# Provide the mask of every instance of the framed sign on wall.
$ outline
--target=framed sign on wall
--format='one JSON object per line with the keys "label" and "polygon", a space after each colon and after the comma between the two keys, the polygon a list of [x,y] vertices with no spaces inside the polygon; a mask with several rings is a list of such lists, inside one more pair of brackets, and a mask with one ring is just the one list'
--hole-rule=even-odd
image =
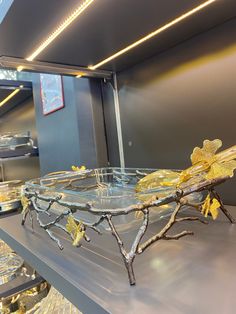
{"label": "framed sign on wall", "polygon": [[60,109],[64,107],[64,99],[63,88],[62,77],[59,75],[50,74],[46,74],[42,73],[44,74],[40,74],[40,90],[42,103],[43,113],[45,115],[47,115]]}

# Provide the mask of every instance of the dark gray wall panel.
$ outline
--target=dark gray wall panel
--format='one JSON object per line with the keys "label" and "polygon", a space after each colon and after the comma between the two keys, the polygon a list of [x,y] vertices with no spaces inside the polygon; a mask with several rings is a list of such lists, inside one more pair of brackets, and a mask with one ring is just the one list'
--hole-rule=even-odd
{"label": "dark gray wall panel", "polygon": [[107,159],[105,139],[102,112],[98,107],[102,106],[101,101],[101,91],[91,87],[94,84],[99,84],[99,82],[91,82],[87,79],[76,79],[72,77],[63,77],[63,82],[65,102],[65,107],[57,111],[46,116],[43,115],[40,93],[39,75],[35,74],[33,85],[33,91],[34,95],[39,146],[41,171],[42,175],[53,171],[66,170],[70,170],[72,165],[85,165],[90,168],[106,165]]}
{"label": "dark gray wall panel", "polygon": [[76,103],[77,117],[79,132],[80,158],[80,164],[86,165],[86,167],[93,168],[100,166],[107,166],[107,157],[106,144],[103,113],[102,103],[100,82],[99,80],[77,79],[75,82],[75,91]]}
{"label": "dark gray wall panel", "polygon": [[40,86],[39,75],[35,74],[35,78],[33,84],[33,90],[36,114],[36,122],[38,133],[38,138],[40,158],[41,174],[45,174],[52,171],[65,170],[70,169],[71,165],[79,163],[79,156],[80,152],[79,148],[78,129],[78,123],[76,117],[76,113],[75,98],[73,97],[74,89],[74,82],[72,77],[64,77],[63,79],[65,103],[65,107],[62,109],[46,116],[43,115],[40,93]]}
{"label": "dark gray wall panel", "polygon": [[[236,144],[236,127],[235,123],[236,109],[235,103],[236,95],[235,83],[236,75],[236,21],[235,19],[194,38],[129,70],[119,74],[119,88],[120,104],[126,166],[166,168],[184,168],[190,164],[189,157],[193,147],[201,144],[204,138],[212,139],[217,138],[222,139],[225,147]],[[223,189],[226,203],[236,204],[236,197],[234,193],[236,179]]]}

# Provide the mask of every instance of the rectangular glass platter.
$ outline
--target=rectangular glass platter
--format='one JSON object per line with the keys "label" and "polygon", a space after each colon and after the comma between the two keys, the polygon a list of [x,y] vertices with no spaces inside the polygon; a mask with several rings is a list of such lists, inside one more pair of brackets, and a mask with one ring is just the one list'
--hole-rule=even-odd
{"label": "rectangular glass platter", "polygon": [[[156,169],[136,168],[113,168],[102,168],[89,170],[73,171],[63,171],[50,174],[38,179],[32,180],[26,183],[26,187],[30,190],[42,195],[52,197],[59,197],[64,201],[79,204],[92,204],[95,208],[103,210],[109,209],[114,211],[118,208],[125,208],[131,205],[140,204],[148,200],[154,195],[161,197],[165,196],[173,192],[173,188],[164,186],[159,186],[155,189],[145,190],[145,192],[136,192],[136,185],[139,180],[148,174],[156,171]],[[127,215],[120,215],[113,217],[117,230],[121,231],[127,231],[133,229],[139,225],[142,217],[142,213],[133,212]],[[170,215],[173,210],[173,204],[169,204],[158,207],[155,207],[150,210],[150,223],[154,222],[166,216]],[[73,214],[76,220],[88,223],[93,223],[97,221],[99,214],[95,215],[86,211],[78,211]],[[66,209],[59,204],[55,204],[51,207],[51,211],[57,214]],[[191,201],[197,201],[201,199],[201,194],[197,193],[190,196]],[[39,201],[42,208],[46,208],[47,202],[43,201]],[[110,228],[105,221],[102,225],[106,231]],[[168,170],[163,170],[163,175],[168,174]]]}

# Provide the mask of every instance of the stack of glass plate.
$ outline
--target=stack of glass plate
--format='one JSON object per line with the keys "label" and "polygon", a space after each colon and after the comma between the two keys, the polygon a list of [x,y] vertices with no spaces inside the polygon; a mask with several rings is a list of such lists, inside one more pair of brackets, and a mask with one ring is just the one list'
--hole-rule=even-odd
{"label": "stack of glass plate", "polygon": [[12,251],[10,247],[6,245],[3,241],[0,241],[0,285],[4,284],[15,278],[15,277],[19,275],[24,262],[23,259],[14,253]]}
{"label": "stack of glass plate", "polygon": [[13,251],[4,241],[0,240],[0,255],[9,254],[7,253],[12,253]]}
{"label": "stack of glass plate", "polygon": [[55,288],[51,287],[51,288],[46,298],[45,298],[32,309],[31,310],[26,312],[28,314],[78,314],[82,314],[75,306],[66,299],[63,295],[58,292]]}
{"label": "stack of glass plate", "polygon": [[10,181],[0,182],[0,213],[7,212],[21,207],[21,205],[20,198],[22,181],[18,180],[13,180],[15,181]]}
{"label": "stack of glass plate", "polygon": [[16,149],[20,147],[28,146],[32,146],[33,148],[33,141],[30,136],[30,132],[25,132],[27,133],[18,133],[14,134],[12,133],[8,133],[0,135],[0,150],[12,150]]}

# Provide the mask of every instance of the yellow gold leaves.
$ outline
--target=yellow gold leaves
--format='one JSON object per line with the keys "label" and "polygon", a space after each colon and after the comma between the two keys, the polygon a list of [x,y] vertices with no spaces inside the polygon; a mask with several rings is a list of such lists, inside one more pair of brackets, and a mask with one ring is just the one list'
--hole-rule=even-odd
{"label": "yellow gold leaves", "polygon": [[188,181],[190,178],[191,180],[191,175],[189,171],[188,173],[188,169],[184,170],[180,173],[180,175],[178,185],[178,186],[182,183]]}
{"label": "yellow gold leaves", "polygon": [[200,162],[207,162],[210,166],[213,161],[214,161],[214,157],[216,152],[222,145],[222,141],[218,139],[216,139],[212,141],[208,140],[204,140],[203,144],[203,148],[199,148],[199,147],[194,148],[193,152],[191,156],[191,161],[193,165],[194,165]]}
{"label": "yellow gold leaves", "polygon": [[84,226],[81,222],[77,223],[72,216],[69,216],[67,220],[66,229],[71,236],[73,240],[73,246],[78,246],[80,242],[85,236]]}
{"label": "yellow gold leaves", "polygon": [[179,183],[178,185],[200,175],[202,179],[208,179],[210,180],[225,177],[233,177],[236,166],[236,147],[234,146],[217,154],[215,154],[222,145],[222,140],[216,139],[212,141],[206,140],[203,143],[203,148],[196,147],[191,155],[191,159],[193,166],[181,172],[180,177]]}
{"label": "yellow gold leaves", "polygon": [[80,166],[76,166],[74,165],[70,168],[74,171],[82,171],[86,170],[86,167],[83,165],[79,167]]}
{"label": "yellow gold leaves", "polygon": [[21,198],[22,209],[22,213],[26,213],[29,209],[29,207],[31,203],[31,202],[27,197],[23,195]]}
{"label": "yellow gold leaves", "polygon": [[213,179],[221,177],[233,177],[234,173],[234,171],[236,168],[236,161],[234,160],[226,162],[225,162],[221,164],[216,162],[213,164],[212,164],[210,169],[206,176],[207,179]]}
{"label": "yellow gold leaves", "polygon": [[135,219],[138,219],[136,220],[143,218],[143,212],[141,211],[136,211],[135,214]]}
{"label": "yellow gold leaves", "polygon": [[211,199],[210,194],[208,194],[203,205],[202,206],[202,211],[201,211],[204,216],[207,217],[210,211],[212,217],[214,221],[218,216],[219,212],[218,210],[220,207],[221,206],[219,202],[216,198],[212,198]]}
{"label": "yellow gold leaves", "polygon": [[[221,179],[227,177],[233,177],[236,166],[236,145],[231,147],[216,154],[218,150],[222,145],[222,141],[218,139],[213,140],[204,140],[202,148],[196,147],[191,155],[192,166],[184,170],[180,173],[168,170],[159,170],[147,175],[138,182],[136,186],[136,192],[142,192],[151,191],[155,189],[155,193],[158,193],[157,189],[163,187],[183,188],[189,185],[196,184],[204,180],[208,180]],[[140,200],[141,196],[139,196]]]}
{"label": "yellow gold leaves", "polygon": [[159,170],[149,174],[140,180],[139,181],[136,186],[136,192],[142,192],[146,190],[154,189],[160,187],[166,186],[167,187],[176,186],[179,177],[179,173],[169,170]]}

